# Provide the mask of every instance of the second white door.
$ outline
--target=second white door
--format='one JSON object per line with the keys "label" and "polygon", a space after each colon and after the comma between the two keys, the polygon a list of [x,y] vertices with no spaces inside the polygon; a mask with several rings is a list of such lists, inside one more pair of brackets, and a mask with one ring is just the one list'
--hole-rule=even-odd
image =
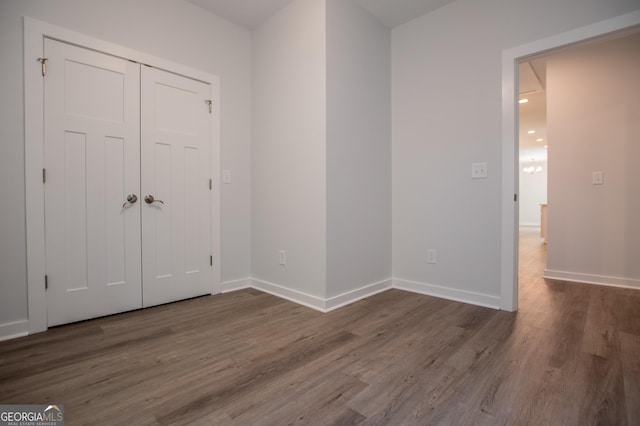
{"label": "second white door", "polygon": [[205,294],[212,292],[211,253],[211,225],[210,148],[211,116],[207,100],[209,96],[209,85],[204,83],[143,65],[141,71],[141,185],[143,306],[151,306]]}

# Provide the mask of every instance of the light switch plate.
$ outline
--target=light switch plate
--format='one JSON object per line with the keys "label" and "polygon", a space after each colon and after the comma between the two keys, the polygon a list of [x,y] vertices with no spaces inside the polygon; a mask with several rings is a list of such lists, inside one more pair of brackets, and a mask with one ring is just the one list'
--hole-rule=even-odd
{"label": "light switch plate", "polygon": [[488,177],[487,167],[487,163],[473,163],[472,166],[472,176],[471,174],[472,179],[483,179]]}
{"label": "light switch plate", "polygon": [[222,179],[223,183],[228,184],[230,184],[232,181],[231,175],[231,171],[227,169],[224,169],[222,173]]}
{"label": "light switch plate", "polygon": [[593,172],[592,177],[592,184],[595,185],[603,185],[604,183],[604,176],[603,172],[599,171],[595,172]]}

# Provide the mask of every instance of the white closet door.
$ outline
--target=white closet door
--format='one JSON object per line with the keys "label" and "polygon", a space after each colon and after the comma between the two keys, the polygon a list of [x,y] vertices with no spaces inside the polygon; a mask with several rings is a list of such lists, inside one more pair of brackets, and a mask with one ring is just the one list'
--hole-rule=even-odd
{"label": "white closet door", "polygon": [[211,193],[209,185],[211,156],[210,151],[211,115],[206,100],[211,98],[208,84],[142,65],[141,74],[141,148],[142,155],[141,164],[143,268],[143,303],[145,307],[211,293],[213,289],[210,261],[211,249]]}
{"label": "white closet door", "polygon": [[139,196],[140,133],[139,100],[139,66],[129,61],[47,39],[45,43],[45,55],[48,59],[45,81],[45,140],[44,144],[46,175],[45,191],[46,269],[48,280],[47,302],[49,326],[135,309],[141,307],[141,278],[140,201],[124,204],[129,194]]}

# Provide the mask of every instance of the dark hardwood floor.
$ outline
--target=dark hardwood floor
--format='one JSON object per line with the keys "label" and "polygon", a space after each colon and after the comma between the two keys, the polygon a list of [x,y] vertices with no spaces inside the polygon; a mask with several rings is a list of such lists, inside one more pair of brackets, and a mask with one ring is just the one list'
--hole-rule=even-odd
{"label": "dark hardwood floor", "polygon": [[197,425],[348,425],[352,424],[375,425],[640,425],[640,291],[543,280],[541,275],[544,264],[544,248],[536,233],[524,232],[521,242],[520,311],[515,314],[394,290],[389,291],[325,315],[252,289],[202,298],[60,327],[36,335],[0,343],[0,403],[64,403],[66,424]]}

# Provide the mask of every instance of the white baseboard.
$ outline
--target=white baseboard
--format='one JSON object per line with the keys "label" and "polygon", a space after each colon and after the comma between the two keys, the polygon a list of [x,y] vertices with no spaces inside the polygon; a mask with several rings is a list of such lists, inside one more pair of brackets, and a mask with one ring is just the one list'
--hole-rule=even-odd
{"label": "white baseboard", "polygon": [[624,288],[640,289],[640,280],[628,278],[618,277],[604,276],[563,271],[545,269],[544,274],[544,278],[551,279],[582,283]]}
{"label": "white baseboard", "polygon": [[[253,288],[310,308],[325,313],[329,312],[393,288],[402,290],[496,309],[500,308],[500,298],[498,297],[422,283],[397,279],[389,279],[367,285],[360,288],[331,297],[326,299],[295,290],[276,284],[251,278],[222,282],[220,292],[225,293],[249,288]],[[24,320],[0,325],[0,341],[21,337],[29,334],[29,320]],[[619,287],[640,288],[640,282],[636,280],[625,280],[626,285],[608,283],[604,283],[600,281],[591,283],[605,285],[614,285]],[[566,277],[549,277],[559,279],[572,280]],[[546,278],[549,271],[545,271]],[[577,281],[586,282],[582,279]]]}
{"label": "white baseboard", "polygon": [[498,296],[494,296],[439,286],[430,284],[398,279],[393,279],[393,288],[402,290],[441,298],[471,304],[496,309],[500,309],[502,299]]}
{"label": "white baseboard", "polygon": [[538,224],[522,223],[518,225],[521,228],[525,228],[538,229],[541,227],[539,223]]}
{"label": "white baseboard", "polygon": [[0,324],[0,341],[8,340],[16,338],[25,336],[29,334],[29,320],[21,320],[23,321],[18,321],[4,324]]}
{"label": "white baseboard", "polygon": [[255,279],[251,279],[251,287],[253,288],[313,309],[325,313],[332,311],[392,288],[392,279],[370,284],[360,288],[331,297],[326,299],[295,290],[276,284]]}
{"label": "white baseboard", "polygon": [[393,280],[390,279],[370,284],[360,288],[326,299],[325,304],[325,313],[342,307],[385,291],[391,289],[393,284]]}
{"label": "white baseboard", "polygon": [[290,301],[322,312],[326,312],[325,307],[325,300],[319,297],[311,295],[276,284],[256,279],[251,279],[251,287],[264,292]]}
{"label": "white baseboard", "polygon": [[239,290],[245,289],[251,287],[251,278],[247,278],[243,279],[223,282],[221,285],[221,293],[226,293]]}

